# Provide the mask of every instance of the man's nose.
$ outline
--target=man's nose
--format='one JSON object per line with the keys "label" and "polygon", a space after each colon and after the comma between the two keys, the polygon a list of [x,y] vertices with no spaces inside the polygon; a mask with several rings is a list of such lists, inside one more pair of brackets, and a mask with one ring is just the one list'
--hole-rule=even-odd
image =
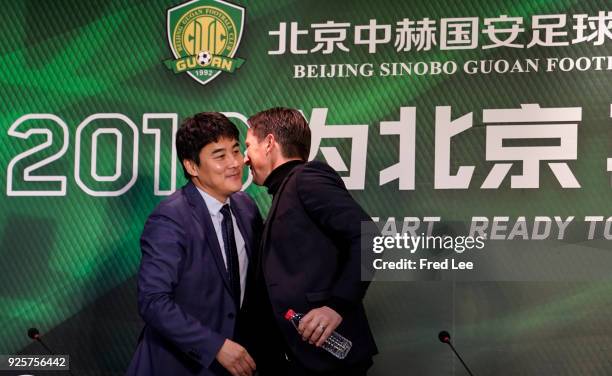
{"label": "man's nose", "polygon": [[230,163],[230,167],[235,168],[242,166],[242,164],[245,162],[240,154],[237,155],[236,154]]}

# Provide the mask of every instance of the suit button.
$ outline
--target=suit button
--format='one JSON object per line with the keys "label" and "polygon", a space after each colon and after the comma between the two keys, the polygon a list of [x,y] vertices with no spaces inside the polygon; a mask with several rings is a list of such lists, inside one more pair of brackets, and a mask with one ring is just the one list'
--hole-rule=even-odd
{"label": "suit button", "polygon": [[228,313],[227,317],[230,319],[233,319],[235,316],[235,314],[233,313]]}

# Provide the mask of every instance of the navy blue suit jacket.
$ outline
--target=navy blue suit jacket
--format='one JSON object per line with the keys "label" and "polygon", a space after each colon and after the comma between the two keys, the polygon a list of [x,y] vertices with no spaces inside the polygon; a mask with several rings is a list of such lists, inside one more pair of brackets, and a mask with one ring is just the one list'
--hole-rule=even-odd
{"label": "navy blue suit jacket", "polygon": [[[140,314],[146,324],[140,337],[136,351],[127,372],[128,375],[220,375],[225,373],[215,357],[226,338],[236,339],[236,322],[239,314],[234,306],[227,272],[212,221],[204,200],[193,183],[189,183],[159,204],[147,220],[141,238],[142,259],[138,276],[138,305]],[[262,225],[262,219],[254,202],[243,191],[231,195],[231,207],[246,245],[246,250],[251,260]]]}

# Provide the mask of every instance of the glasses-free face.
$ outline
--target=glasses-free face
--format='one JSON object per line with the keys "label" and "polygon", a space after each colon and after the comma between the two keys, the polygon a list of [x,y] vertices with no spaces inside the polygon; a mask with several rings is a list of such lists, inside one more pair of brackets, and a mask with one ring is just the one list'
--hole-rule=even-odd
{"label": "glasses-free face", "polygon": [[260,141],[250,128],[247,132],[247,136],[245,141],[246,147],[244,162],[246,164],[250,167],[254,182],[258,185],[262,185],[272,170],[272,164],[266,148],[268,142],[265,137]]}
{"label": "glasses-free face", "polygon": [[200,150],[199,157],[200,161],[199,165],[189,159],[183,161],[187,170],[190,174],[195,185],[209,194],[220,202],[225,202],[230,195],[240,190],[242,186],[242,176],[244,160],[240,150],[238,141],[234,139],[222,138],[216,142],[213,142],[206,145]]}

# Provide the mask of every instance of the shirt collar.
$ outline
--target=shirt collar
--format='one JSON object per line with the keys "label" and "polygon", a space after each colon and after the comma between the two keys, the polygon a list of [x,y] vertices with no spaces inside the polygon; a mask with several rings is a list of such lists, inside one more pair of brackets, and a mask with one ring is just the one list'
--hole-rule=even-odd
{"label": "shirt collar", "polygon": [[230,204],[230,200],[229,196],[225,202],[221,202],[203,190],[198,187],[196,187],[204,200],[211,216],[217,216],[222,208],[225,204]]}

